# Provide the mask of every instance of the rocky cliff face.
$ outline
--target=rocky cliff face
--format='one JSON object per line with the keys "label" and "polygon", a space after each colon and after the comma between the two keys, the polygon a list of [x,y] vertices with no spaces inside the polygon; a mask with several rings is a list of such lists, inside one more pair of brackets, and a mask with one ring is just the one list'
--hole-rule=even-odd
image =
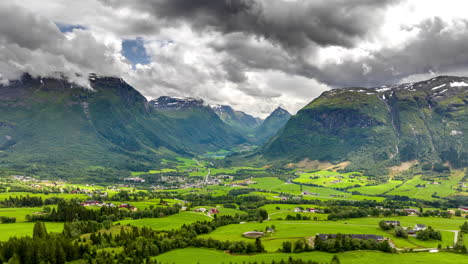
{"label": "rocky cliff face", "polygon": [[348,160],[367,168],[377,163],[396,162],[411,160],[449,162],[455,167],[468,166],[467,140],[468,126],[467,104],[468,100],[468,78],[462,77],[441,76],[422,82],[372,88],[351,88],[335,89],[324,93],[293,116],[282,131],[259,150],[260,154],[270,158],[292,158],[296,160],[307,158],[315,160],[341,161]]}

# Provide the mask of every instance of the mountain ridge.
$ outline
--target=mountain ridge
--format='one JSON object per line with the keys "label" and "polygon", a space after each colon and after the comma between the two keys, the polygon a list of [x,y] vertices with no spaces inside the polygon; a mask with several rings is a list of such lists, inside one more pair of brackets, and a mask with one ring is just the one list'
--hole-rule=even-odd
{"label": "mountain ridge", "polygon": [[449,162],[456,167],[467,166],[467,128],[468,77],[440,76],[425,81],[389,86],[369,88],[357,87],[333,89],[325,92],[305,106],[291,119],[281,131],[258,150],[256,154],[271,159],[291,159],[297,161],[303,159],[338,162],[351,160],[350,169],[369,169],[384,164],[388,165],[414,159],[424,162]]}

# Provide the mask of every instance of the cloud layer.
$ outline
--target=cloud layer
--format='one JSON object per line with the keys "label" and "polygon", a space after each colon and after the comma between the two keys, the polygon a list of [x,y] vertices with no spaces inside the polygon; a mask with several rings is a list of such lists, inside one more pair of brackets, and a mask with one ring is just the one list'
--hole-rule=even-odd
{"label": "cloud layer", "polygon": [[79,84],[86,85],[86,79],[77,77],[76,72],[85,76],[88,72],[122,77],[149,98],[165,95],[201,97],[214,104],[229,104],[238,109],[263,117],[279,105],[294,112],[325,90],[345,86],[371,86],[415,80],[436,74],[451,74],[466,75],[468,56],[468,17],[461,11],[467,4],[460,0],[433,1],[375,0],[339,0],[317,1],[293,0],[158,0],[151,1],[135,0],[88,0],[68,2],[57,0],[18,0],[0,4],[0,82],[15,79],[24,71],[37,76],[55,76],[59,71]]}

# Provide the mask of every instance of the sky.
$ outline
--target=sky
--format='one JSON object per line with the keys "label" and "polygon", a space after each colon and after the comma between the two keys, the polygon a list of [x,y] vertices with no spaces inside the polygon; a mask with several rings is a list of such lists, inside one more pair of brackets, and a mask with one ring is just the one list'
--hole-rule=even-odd
{"label": "sky", "polygon": [[121,77],[150,100],[160,96],[199,97],[211,104],[225,104],[262,118],[279,106],[294,113],[325,91],[334,88],[357,86],[370,87],[423,80],[439,75],[468,75],[468,0],[203,0],[10,0],[0,2],[0,83],[7,83],[27,72],[34,76],[55,77],[59,72],[71,81],[89,88],[88,80],[84,76],[91,73]]}

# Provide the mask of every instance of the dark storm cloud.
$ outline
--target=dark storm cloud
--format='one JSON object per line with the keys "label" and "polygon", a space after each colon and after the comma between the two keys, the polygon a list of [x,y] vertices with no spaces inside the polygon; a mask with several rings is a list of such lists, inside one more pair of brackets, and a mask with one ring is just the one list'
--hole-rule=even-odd
{"label": "dark storm cloud", "polygon": [[290,1],[268,0],[162,0],[151,1],[135,0],[130,1],[108,0],[100,0],[104,3],[114,7],[127,7],[136,8],[144,12],[150,12],[156,19],[165,21],[169,23],[180,22],[188,23],[194,28],[200,30],[212,30],[221,32],[225,34],[240,32],[254,35],[258,37],[265,38],[278,43],[287,49],[301,49],[308,48],[314,45],[323,46],[335,45],[348,47],[353,46],[355,42],[367,36],[372,30],[380,25],[382,12],[391,4],[399,1],[395,0],[384,0],[380,1],[368,0],[340,0],[318,1]]}

